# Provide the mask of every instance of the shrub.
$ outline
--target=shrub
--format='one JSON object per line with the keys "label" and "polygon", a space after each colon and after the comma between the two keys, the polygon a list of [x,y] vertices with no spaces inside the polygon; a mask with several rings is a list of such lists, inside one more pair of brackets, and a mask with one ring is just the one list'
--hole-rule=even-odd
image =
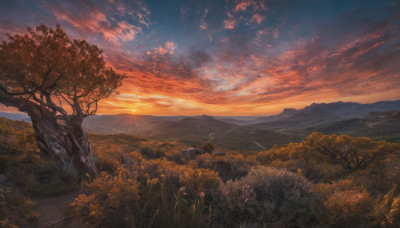
{"label": "shrub", "polygon": [[394,199],[389,212],[386,214],[386,218],[388,222],[389,225],[393,227],[400,227],[400,196],[399,196]]}
{"label": "shrub", "polygon": [[10,187],[6,187],[0,186],[0,227],[14,227],[30,225],[37,225],[37,220],[38,214],[34,211],[35,203],[29,199],[21,193],[20,193],[14,188]]}
{"label": "shrub", "polygon": [[212,155],[207,153],[208,154],[198,155],[194,160],[190,161],[189,166],[196,168],[200,168],[211,169],[217,171],[221,179],[225,181],[232,179],[240,178],[244,176],[248,173],[250,165],[246,160],[244,160],[243,156],[237,155],[239,156],[234,156],[230,155],[213,157]]}
{"label": "shrub", "polygon": [[212,190],[217,188],[221,182],[221,180],[218,176],[218,175],[215,171],[207,169],[188,169],[184,171],[184,172],[180,177],[180,181],[185,188],[192,196],[196,196],[201,193],[207,192],[208,193]]}
{"label": "shrub", "polygon": [[214,145],[208,142],[206,143],[204,143],[202,147],[202,149],[205,151],[203,152],[210,153],[214,150]]}
{"label": "shrub", "polygon": [[127,174],[128,173],[122,172],[116,176],[112,176],[104,172],[90,183],[87,182],[83,183],[84,194],[79,195],[71,205],[74,217],[79,218],[83,224],[88,224],[97,227],[130,227],[134,226],[136,218],[132,215],[139,214],[140,208],[137,201],[139,197],[138,183]]}
{"label": "shrub", "polygon": [[153,159],[160,158],[164,156],[164,152],[158,149],[153,149],[149,147],[145,146],[147,147],[144,147],[140,148],[140,153],[144,156],[148,158]]}
{"label": "shrub", "polygon": [[101,227],[203,227],[208,220],[207,211],[210,203],[209,199],[212,191],[217,190],[221,181],[215,171],[204,169],[194,169],[165,160],[146,160],[137,153],[131,153],[132,159],[143,159],[134,165],[119,169],[118,174],[113,175],[104,172],[91,182],[86,182],[82,184],[85,194],[80,195],[71,206],[73,211],[73,218],[75,225]]}
{"label": "shrub", "polygon": [[317,198],[314,205],[314,211],[318,222],[321,226],[332,227],[366,227],[370,226],[373,218],[374,208],[375,201],[369,192],[362,187],[357,185],[353,180],[342,180],[331,184],[318,184],[313,186],[312,191]]}
{"label": "shrub", "polygon": [[225,216],[218,215],[218,217],[222,216],[226,225],[235,226],[255,223],[264,226],[273,225],[278,226],[288,226],[296,224],[299,226],[305,226],[308,222],[308,217],[306,214],[310,211],[311,201],[308,195],[308,191],[311,185],[303,176],[285,170],[260,166],[251,169],[250,173],[241,179],[236,181],[228,181],[220,186],[223,197],[226,199],[227,205],[219,205],[222,212],[225,207]]}
{"label": "shrub", "polygon": [[[354,137],[343,135],[325,135],[315,132],[310,135],[300,143],[290,143],[286,146],[282,147],[275,147],[267,151],[260,152],[257,157],[262,164],[271,165],[286,168],[291,171],[295,171],[301,169],[303,174],[309,179],[318,182],[329,182],[348,177],[348,176],[362,172],[364,170],[370,170],[375,169],[375,173],[382,173],[385,166],[384,163],[388,156],[397,157],[400,150],[400,144],[393,143],[389,143],[382,141],[374,141],[365,137]],[[391,186],[390,183],[381,183],[380,186]]]}

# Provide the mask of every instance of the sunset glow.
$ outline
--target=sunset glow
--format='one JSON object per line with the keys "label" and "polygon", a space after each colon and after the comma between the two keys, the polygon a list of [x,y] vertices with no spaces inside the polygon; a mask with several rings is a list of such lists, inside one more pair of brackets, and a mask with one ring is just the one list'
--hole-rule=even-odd
{"label": "sunset glow", "polygon": [[[119,0],[87,1],[39,1],[0,2],[0,39],[5,40],[8,34],[26,33],[26,26],[34,27],[42,23],[50,26],[61,25],[71,37],[86,40],[102,49],[106,62],[117,71],[127,76],[117,94],[100,102],[98,114],[115,114],[119,113],[165,115],[266,115],[280,112],[284,107],[300,108],[314,103],[344,101],[367,103],[383,100],[400,99],[400,4],[397,0],[379,1],[328,1],[320,0],[300,1],[286,1],[237,0],[223,1],[123,1]],[[0,105],[0,111],[14,110]]]}

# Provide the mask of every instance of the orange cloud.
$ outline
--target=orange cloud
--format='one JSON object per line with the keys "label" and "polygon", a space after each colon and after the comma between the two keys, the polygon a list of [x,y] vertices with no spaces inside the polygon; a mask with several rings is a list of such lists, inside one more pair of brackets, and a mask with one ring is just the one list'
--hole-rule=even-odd
{"label": "orange cloud", "polygon": [[[262,115],[276,113],[287,107],[299,108],[314,102],[352,101],[371,102],[379,100],[400,98],[400,67],[399,62],[400,30],[397,22],[399,17],[391,17],[367,23],[363,20],[357,21],[351,15],[326,26],[322,21],[312,38],[295,36],[296,26],[289,30],[278,23],[268,27],[264,14],[267,9],[263,1],[252,0],[238,1],[224,9],[228,10],[218,18],[217,27],[212,24],[212,9],[207,22],[208,10],[198,12],[199,17],[194,24],[195,36],[211,35],[214,41],[201,43],[205,40],[188,44],[175,42],[180,39],[161,35],[149,28],[152,24],[148,17],[150,13],[142,4],[135,7],[127,7],[123,1],[109,0],[113,7],[102,7],[85,2],[76,1],[67,7],[58,2],[46,6],[57,20],[67,25],[68,32],[79,38],[86,38],[92,43],[97,43],[103,50],[108,64],[128,76],[119,90],[120,94],[100,102],[99,113],[111,113],[134,112],[138,114],[177,115],[196,115],[202,113],[216,115]],[[0,21],[0,31],[10,31],[17,32],[18,24],[10,26],[9,21]],[[114,20],[116,16],[124,15],[123,19]],[[225,29],[229,31],[220,28],[223,19]],[[353,22],[348,25],[350,16]]]}
{"label": "orange cloud", "polygon": [[[124,42],[134,40],[138,34],[142,31],[141,27],[130,23],[124,20],[114,21],[112,16],[109,18],[104,9],[101,9],[95,5],[93,5],[86,3],[71,4],[70,8],[67,7],[56,2],[50,2],[48,6],[58,21],[66,21],[79,30],[87,33],[94,34],[98,33],[103,35],[105,39],[119,45],[120,41]],[[112,12],[114,14],[118,13],[124,15],[128,15],[138,20],[139,23],[148,26],[149,24],[147,17],[150,12],[146,9],[142,7],[140,10],[134,11],[127,9],[123,2],[120,1],[116,2],[110,2],[115,5],[116,12]]]}
{"label": "orange cloud", "polygon": [[252,17],[250,21],[251,22],[256,22],[258,24],[262,23],[265,19],[265,16],[261,15],[262,14],[255,13]]}
{"label": "orange cloud", "polygon": [[227,29],[234,29],[237,23],[237,21],[235,20],[225,19],[224,22],[224,28]]}
{"label": "orange cloud", "polygon": [[241,11],[245,10],[255,2],[247,0],[245,1],[240,2],[236,5],[235,9],[236,13],[237,11]]}

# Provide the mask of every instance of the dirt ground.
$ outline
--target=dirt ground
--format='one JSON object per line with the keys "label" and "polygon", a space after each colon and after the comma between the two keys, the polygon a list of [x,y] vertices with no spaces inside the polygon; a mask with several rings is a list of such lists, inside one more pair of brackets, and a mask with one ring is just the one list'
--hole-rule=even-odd
{"label": "dirt ground", "polygon": [[69,204],[73,202],[75,198],[79,195],[79,191],[75,191],[64,195],[47,197],[41,196],[32,199],[37,203],[37,211],[39,216],[38,221],[38,228],[55,227],[63,227],[67,226],[66,221],[67,217],[67,213]]}

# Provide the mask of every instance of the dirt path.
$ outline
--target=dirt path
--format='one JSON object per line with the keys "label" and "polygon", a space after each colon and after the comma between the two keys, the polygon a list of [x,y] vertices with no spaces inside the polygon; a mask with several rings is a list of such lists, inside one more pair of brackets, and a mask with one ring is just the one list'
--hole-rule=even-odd
{"label": "dirt path", "polygon": [[69,204],[73,202],[75,198],[80,194],[77,190],[73,192],[59,196],[44,197],[44,196],[33,198],[33,200],[37,202],[37,211],[39,215],[39,219],[38,223],[40,228],[45,227],[65,227],[65,223],[64,223],[63,219],[66,218],[66,213],[68,209]]}
{"label": "dirt path", "polygon": [[259,147],[264,150],[266,150],[268,149],[253,139],[253,143],[257,145]]}

